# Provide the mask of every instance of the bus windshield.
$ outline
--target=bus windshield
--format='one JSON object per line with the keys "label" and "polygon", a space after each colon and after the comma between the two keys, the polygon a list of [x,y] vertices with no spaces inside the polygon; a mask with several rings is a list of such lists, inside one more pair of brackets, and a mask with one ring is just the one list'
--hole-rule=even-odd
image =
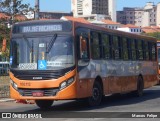
{"label": "bus windshield", "polygon": [[11,67],[12,69],[23,70],[55,70],[68,68],[74,66],[75,62],[74,55],[74,46],[72,36],[68,35],[56,35],[50,36],[28,37],[15,38],[11,40],[11,52],[10,61]]}

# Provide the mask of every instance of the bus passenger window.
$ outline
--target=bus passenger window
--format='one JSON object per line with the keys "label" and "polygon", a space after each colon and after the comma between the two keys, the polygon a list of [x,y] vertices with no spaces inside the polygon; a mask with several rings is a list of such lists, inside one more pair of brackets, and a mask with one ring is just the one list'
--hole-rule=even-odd
{"label": "bus passenger window", "polygon": [[152,43],[151,54],[152,52],[152,60],[156,60],[156,44]]}
{"label": "bus passenger window", "polygon": [[80,58],[83,59],[88,59],[87,45],[87,39],[82,37],[81,35],[80,40]]}
{"label": "bus passenger window", "polygon": [[124,60],[128,60],[129,58],[129,50],[127,38],[124,38],[122,39],[123,43],[123,56]]}
{"label": "bus passenger window", "polygon": [[91,54],[93,59],[99,59],[100,57],[100,46],[99,33],[95,32],[92,32],[91,35]]}

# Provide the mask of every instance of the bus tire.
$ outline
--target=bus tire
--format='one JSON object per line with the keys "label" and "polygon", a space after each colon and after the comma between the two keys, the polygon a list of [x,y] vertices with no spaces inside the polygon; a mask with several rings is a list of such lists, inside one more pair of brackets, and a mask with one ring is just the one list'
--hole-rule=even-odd
{"label": "bus tire", "polygon": [[54,101],[52,100],[35,100],[37,106],[41,108],[42,109],[46,109],[51,107]]}
{"label": "bus tire", "polygon": [[143,94],[144,84],[142,76],[139,76],[137,82],[137,91],[136,89],[135,94],[137,97],[141,97]]}
{"label": "bus tire", "polygon": [[92,92],[92,96],[88,98],[88,102],[89,106],[96,106],[100,104],[102,99],[103,94],[102,87],[100,83],[101,82],[95,81],[93,87]]}

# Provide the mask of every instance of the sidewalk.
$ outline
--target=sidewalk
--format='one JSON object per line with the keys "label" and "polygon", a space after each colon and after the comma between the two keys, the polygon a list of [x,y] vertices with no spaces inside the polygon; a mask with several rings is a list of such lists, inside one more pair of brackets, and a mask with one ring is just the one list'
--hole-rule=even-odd
{"label": "sidewalk", "polygon": [[9,98],[8,98],[0,98],[0,103],[5,102],[12,102],[16,100]]}

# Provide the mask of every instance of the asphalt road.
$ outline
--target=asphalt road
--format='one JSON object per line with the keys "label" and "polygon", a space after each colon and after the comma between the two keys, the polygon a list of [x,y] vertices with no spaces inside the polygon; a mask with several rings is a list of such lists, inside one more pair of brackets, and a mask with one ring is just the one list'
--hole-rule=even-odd
{"label": "asphalt road", "polygon": [[[160,117],[160,86],[154,86],[154,87],[144,90],[144,95],[141,97],[136,97],[131,94],[116,95],[105,97],[105,99],[103,100],[101,105],[93,108],[87,106],[87,105],[84,100],[83,102],[82,100],[76,101],[68,100],[70,101],[55,101],[51,109],[46,110],[42,110],[38,108],[35,104],[18,104],[14,102],[6,102],[0,103],[0,112],[17,112],[22,115],[30,113],[36,114],[40,114],[44,119],[44,117],[60,120],[60,118],[64,118],[62,119],[66,121],[75,120],[80,120],[80,118],[83,118],[83,120],[107,120],[105,119],[113,121],[118,120],[126,121],[130,120],[137,121],[144,121],[142,120],[152,121],[154,116],[155,120],[154,118],[155,121],[159,121],[160,119],[156,117]],[[48,119],[46,120],[50,120],[52,119]]]}

